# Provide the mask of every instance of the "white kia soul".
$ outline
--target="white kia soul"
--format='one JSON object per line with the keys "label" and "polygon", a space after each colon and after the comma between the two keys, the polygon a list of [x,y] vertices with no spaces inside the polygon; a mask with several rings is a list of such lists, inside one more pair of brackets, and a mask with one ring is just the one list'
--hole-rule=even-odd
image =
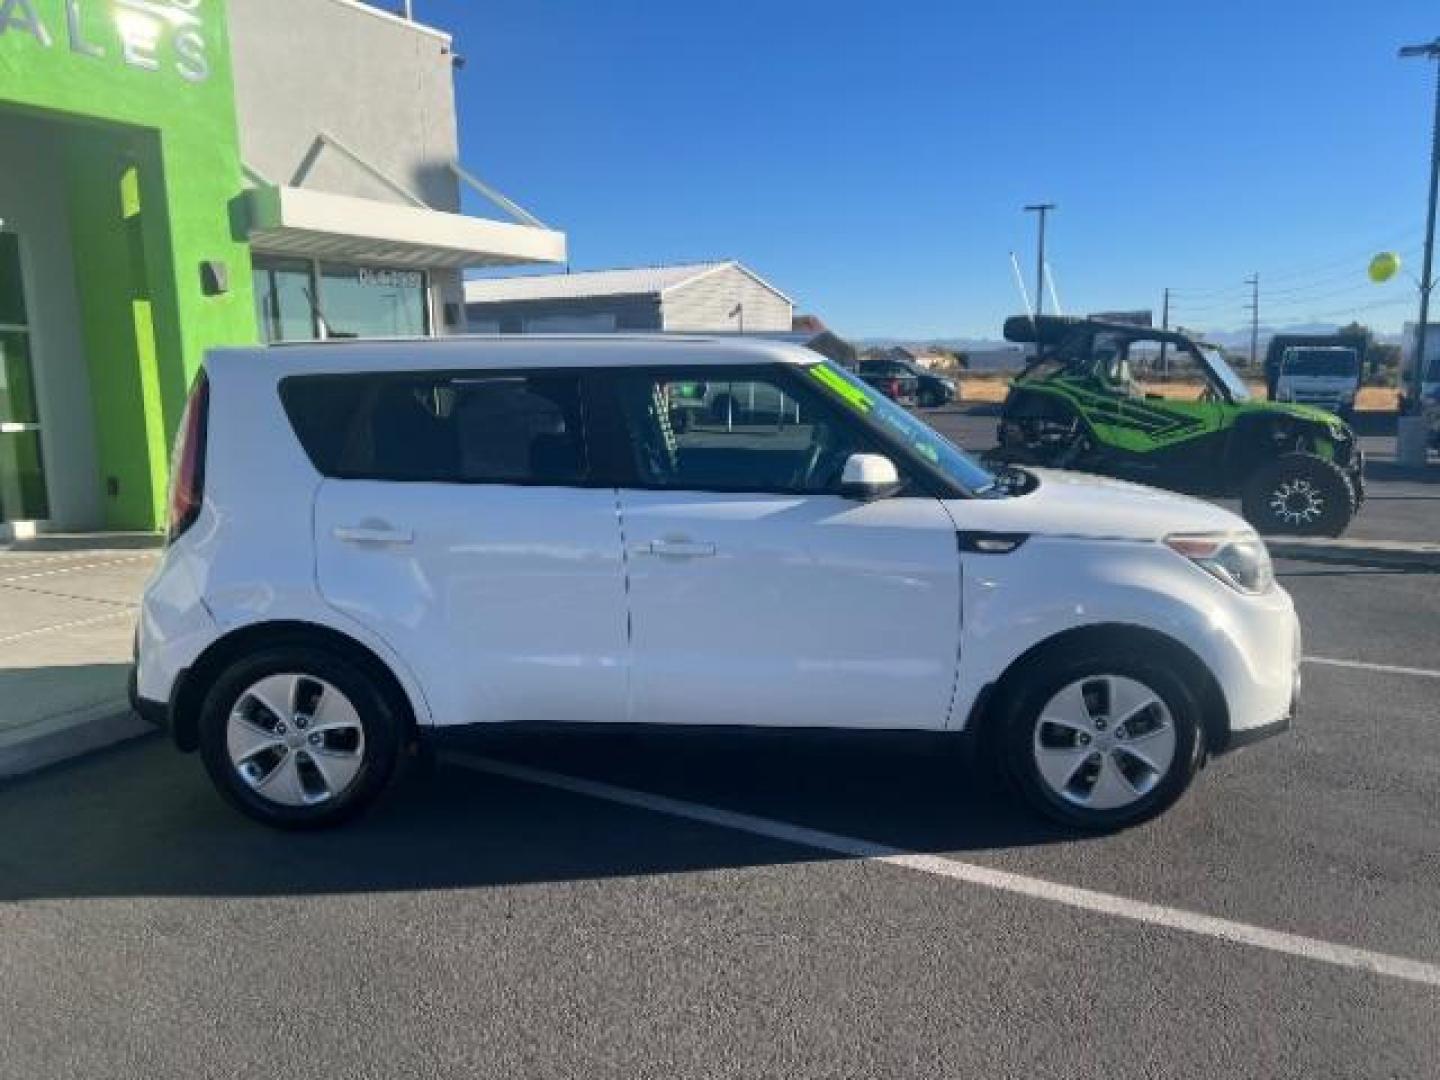
{"label": "white kia soul", "polygon": [[993,474],[865,383],[801,348],[758,340],[606,335],[332,343],[212,352],[193,391],[176,448],[169,545],[145,595],[138,639],[135,706],[200,755],[219,790],[239,809],[271,825],[302,827],[339,822],[372,802],[388,782],[404,745],[457,725],[655,724],[965,731],[1038,810],[1080,828],[1114,828],[1158,814],[1184,791],[1204,758],[1287,727],[1299,689],[1299,628],[1289,596],[1274,583],[1266,549],[1242,520],[1207,503],[1115,481],[1041,470]]}

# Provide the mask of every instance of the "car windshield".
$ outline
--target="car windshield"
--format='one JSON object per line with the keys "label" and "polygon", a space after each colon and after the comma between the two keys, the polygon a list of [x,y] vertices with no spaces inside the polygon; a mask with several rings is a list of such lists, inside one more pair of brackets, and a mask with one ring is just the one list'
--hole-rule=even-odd
{"label": "car windshield", "polygon": [[1247,385],[1228,363],[1220,349],[1213,346],[1201,345],[1196,347],[1198,352],[1213,375],[1229,394],[1232,400],[1237,402],[1250,400],[1251,394]]}
{"label": "car windshield", "polygon": [[954,480],[970,493],[989,495],[1000,493],[1003,489],[994,474],[905,409],[851,373],[831,363],[818,363],[806,369],[812,379],[830,395],[870,423],[876,424]]}
{"label": "car windshield", "polygon": [[1356,354],[1350,350],[1289,350],[1285,355],[1283,369],[1286,374],[1315,377],[1351,377],[1357,374],[1358,364]]}

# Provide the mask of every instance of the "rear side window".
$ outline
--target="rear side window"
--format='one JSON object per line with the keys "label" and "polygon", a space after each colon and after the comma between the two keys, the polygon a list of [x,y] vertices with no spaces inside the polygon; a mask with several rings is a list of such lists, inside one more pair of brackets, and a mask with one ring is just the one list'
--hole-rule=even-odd
{"label": "rear side window", "polygon": [[292,426],[313,464],[324,474],[334,478],[457,483],[574,484],[586,480],[588,469],[580,388],[576,376],[550,373],[466,373],[379,374],[293,377],[283,381],[280,393]]}

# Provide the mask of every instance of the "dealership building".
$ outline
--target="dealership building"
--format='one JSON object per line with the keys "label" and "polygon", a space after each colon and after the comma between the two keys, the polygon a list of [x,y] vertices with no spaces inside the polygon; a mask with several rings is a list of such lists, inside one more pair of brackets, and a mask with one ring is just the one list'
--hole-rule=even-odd
{"label": "dealership building", "polygon": [[[351,0],[0,0],[0,538],[33,530],[154,529],[162,522],[169,442],[206,347],[327,337],[429,335],[465,329],[465,268],[564,263],[566,238],[459,166],[454,91],[456,57],[448,34]],[[468,187],[489,215],[463,213],[460,196]]]}

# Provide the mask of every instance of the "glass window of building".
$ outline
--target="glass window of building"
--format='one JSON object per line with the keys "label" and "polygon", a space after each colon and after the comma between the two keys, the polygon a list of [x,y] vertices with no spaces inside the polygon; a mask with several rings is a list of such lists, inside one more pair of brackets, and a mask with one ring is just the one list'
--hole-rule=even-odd
{"label": "glass window of building", "polygon": [[322,263],[320,267],[320,300],[321,312],[331,337],[352,337],[375,338],[424,336],[428,332],[426,275],[419,270],[360,267]]}
{"label": "glass window of building", "polygon": [[0,521],[45,519],[49,514],[41,451],[40,428],[33,378],[30,338],[22,280],[18,237],[12,233],[0,233]]}
{"label": "glass window of building", "polygon": [[262,339],[268,343],[323,338],[382,338],[423,336],[429,333],[428,284],[424,271],[315,262],[309,259],[257,256],[254,261],[257,316]]}
{"label": "glass window of building", "polygon": [[311,340],[317,337],[313,303],[314,289],[311,262],[305,259],[258,257],[254,260],[254,281],[258,320],[262,339],[268,343],[283,341]]}

